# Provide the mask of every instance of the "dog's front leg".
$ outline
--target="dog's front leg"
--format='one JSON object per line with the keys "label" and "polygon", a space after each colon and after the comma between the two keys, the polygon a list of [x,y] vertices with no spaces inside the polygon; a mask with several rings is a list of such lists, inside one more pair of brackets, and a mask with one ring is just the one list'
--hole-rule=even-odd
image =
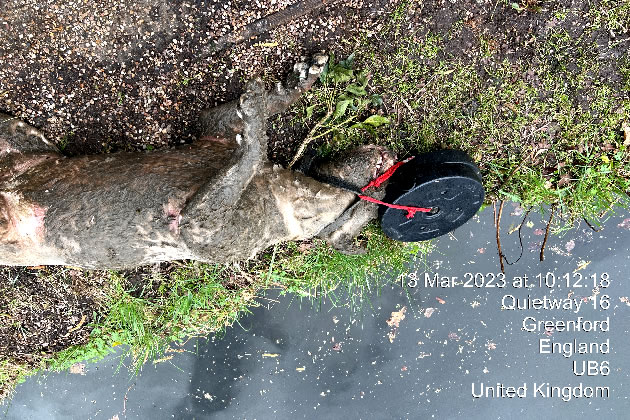
{"label": "dog's front leg", "polygon": [[267,103],[268,116],[284,112],[306,92],[310,89],[320,76],[329,58],[324,55],[315,55],[310,65],[306,62],[299,62],[294,65],[293,73],[289,76],[285,85],[278,82],[273,90],[268,94]]}

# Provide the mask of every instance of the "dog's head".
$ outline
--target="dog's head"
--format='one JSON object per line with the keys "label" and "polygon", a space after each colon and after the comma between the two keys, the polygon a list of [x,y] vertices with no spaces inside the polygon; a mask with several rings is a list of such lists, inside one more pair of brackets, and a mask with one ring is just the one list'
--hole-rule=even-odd
{"label": "dog's head", "polygon": [[396,157],[394,153],[384,147],[375,145],[364,145],[347,151],[331,160],[316,163],[313,168],[312,173],[314,177],[328,183],[341,187],[357,191],[374,179],[385,172],[395,163]]}

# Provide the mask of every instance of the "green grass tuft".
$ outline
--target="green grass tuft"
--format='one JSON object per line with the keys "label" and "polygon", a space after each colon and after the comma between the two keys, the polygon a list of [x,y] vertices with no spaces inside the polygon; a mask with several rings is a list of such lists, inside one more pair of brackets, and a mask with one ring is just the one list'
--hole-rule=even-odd
{"label": "green grass tuft", "polygon": [[429,253],[432,247],[431,242],[415,243],[405,243],[394,241],[386,237],[376,225],[370,225],[359,239],[366,241],[366,253],[361,255],[345,255],[333,249],[323,241],[317,241],[299,244],[289,242],[277,254],[269,267],[267,278],[280,286],[284,293],[289,293],[304,297],[329,299],[333,305],[347,305],[353,308],[360,307],[367,297],[379,291],[382,286],[393,281],[404,271],[405,267]]}

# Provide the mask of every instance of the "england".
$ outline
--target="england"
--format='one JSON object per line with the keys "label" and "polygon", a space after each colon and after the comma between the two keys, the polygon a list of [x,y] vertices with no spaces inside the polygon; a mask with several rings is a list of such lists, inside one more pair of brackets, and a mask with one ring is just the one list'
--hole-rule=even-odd
{"label": "england", "polygon": [[565,358],[569,358],[575,354],[608,354],[610,351],[610,339],[600,342],[593,342],[589,343],[585,342],[579,342],[575,339],[569,342],[555,342],[548,338],[539,338],[539,354],[562,354]]}

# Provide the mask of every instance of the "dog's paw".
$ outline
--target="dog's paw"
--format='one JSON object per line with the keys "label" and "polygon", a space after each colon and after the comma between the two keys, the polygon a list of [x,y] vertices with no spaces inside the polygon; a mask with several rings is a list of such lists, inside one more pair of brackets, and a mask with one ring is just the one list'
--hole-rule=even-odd
{"label": "dog's paw", "polygon": [[293,70],[287,79],[285,84],[278,82],[275,87],[268,95],[267,108],[269,115],[271,115],[283,112],[291,105],[297,101],[303,93],[309,90],[318,79],[328,60],[328,57],[324,55],[315,55],[309,63],[305,59],[295,64]]}
{"label": "dog's paw", "polygon": [[313,56],[310,64],[305,61],[298,62],[294,66],[294,73],[297,77],[298,81],[298,87],[303,89],[309,89],[310,87],[319,76],[323,70],[328,60],[328,56],[321,54]]}
{"label": "dog's paw", "polygon": [[313,64],[310,66],[309,71],[310,74],[315,74],[319,76],[323,70],[328,61],[328,56],[321,54],[313,56]]}

